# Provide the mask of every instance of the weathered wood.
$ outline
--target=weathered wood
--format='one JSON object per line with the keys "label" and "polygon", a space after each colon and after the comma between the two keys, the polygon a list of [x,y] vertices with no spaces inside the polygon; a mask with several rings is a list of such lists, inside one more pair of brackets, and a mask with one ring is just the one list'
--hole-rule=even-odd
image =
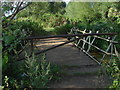
{"label": "weathered wood", "polygon": [[[38,52],[35,53],[35,55],[37,55],[45,52],[58,47],[62,46],[71,42],[75,41],[76,39],[72,40],[71,40],[61,44],[48,48],[44,50],[42,50]],[[26,59],[25,58],[24,56],[23,58],[16,60],[19,61]],[[32,53],[31,55],[28,57],[32,57]]]}
{"label": "weathered wood", "polygon": [[[91,44],[90,46],[89,44],[89,46],[87,51],[88,53],[91,47],[92,44],[93,44],[96,38],[94,37],[91,43],[90,43],[90,40],[89,43]],[[100,31],[95,32],[98,33]]]}
{"label": "weathered wood", "polygon": [[[106,52],[108,52],[112,44],[112,42],[111,42],[106,50]],[[102,61],[106,55],[105,53],[101,59]],[[116,36],[114,36],[112,40],[112,41],[115,40]]]}
{"label": "weathered wood", "polygon": [[104,40],[108,42],[114,43],[117,44],[119,42],[111,40],[104,38],[97,36],[92,36],[103,40]]}
{"label": "weathered wood", "polygon": [[45,36],[41,36],[29,37],[25,38],[28,40],[35,39],[43,39],[50,38],[54,38],[63,37],[61,38],[73,37],[77,36],[82,37],[92,36],[96,35],[99,36],[104,35],[113,36],[118,34],[114,33],[99,33],[95,34],[97,33],[94,33],[90,34],[75,34],[61,35],[57,35]]}
{"label": "weathered wood", "polygon": [[[110,54],[112,53],[109,53],[105,51],[94,45],[93,45],[86,41],[82,39],[81,40],[92,46],[98,50],[106,54],[107,55],[112,55]],[[113,55],[114,55],[116,54],[112,54]]]}
{"label": "weathered wood", "polygon": [[[83,40],[87,41],[88,40],[90,36],[88,36],[85,38],[84,36]],[[86,43],[84,41],[83,44],[82,48],[84,49]],[[91,31],[88,32],[91,33]],[[84,32],[85,34],[85,31]]]}
{"label": "weathered wood", "polygon": [[[103,38],[97,35],[92,36],[103,40],[104,40],[108,42],[111,42],[117,44],[119,43],[117,41],[113,41],[105,38]],[[82,31],[78,29],[72,31],[79,32],[80,32],[84,34],[90,34],[84,31]],[[97,32],[96,31],[96,33],[97,33]],[[117,34],[116,33],[116,35],[117,35]]]}
{"label": "weathered wood", "polygon": [[30,40],[31,46],[31,52],[33,55],[34,51],[34,45],[33,40],[34,39]]}
{"label": "weathered wood", "polygon": [[93,60],[100,65],[101,65],[101,62],[96,59],[83,49],[81,47],[77,46],[78,45],[74,43],[75,46],[81,50]]}
{"label": "weathered wood", "polygon": [[[83,42],[82,51],[83,49],[85,53],[92,57],[88,52],[89,52],[91,46],[104,53],[103,57],[101,58],[101,62],[103,60],[106,55],[110,55],[110,59],[112,59],[112,56],[116,56],[116,52],[114,55],[113,52],[113,44],[119,44],[117,43],[119,42],[115,41],[114,40],[116,36],[117,35],[113,35],[114,37],[113,36],[112,41],[109,37],[108,39],[101,37],[97,35],[93,35],[94,39],[93,37],[93,42],[90,43],[90,38],[89,38],[89,42],[87,42],[87,37],[85,41],[85,36],[84,38],[79,40],[79,43],[82,39]],[[106,41],[110,43],[107,49],[105,50],[107,51],[105,51],[94,45],[92,45],[95,39],[98,39]],[[82,31],[78,29],[74,29],[73,32],[76,32],[84,34],[88,34],[91,32],[88,33],[84,31],[86,30]],[[88,45],[89,45],[87,51],[84,50],[84,47],[86,42]],[[109,54],[108,52],[110,48],[111,46],[111,51]],[[79,45],[77,44],[76,44],[77,46]],[[98,33],[97,31],[96,33]],[[89,37],[91,36],[87,36]],[[110,37],[111,37],[111,36],[110,35]],[[79,38],[79,37],[78,36],[78,38]],[[94,59],[93,58],[93,60],[94,60]]]}
{"label": "weathered wood", "polygon": [[114,44],[115,53],[118,59],[119,60],[120,60],[120,56],[117,50],[115,45]]}

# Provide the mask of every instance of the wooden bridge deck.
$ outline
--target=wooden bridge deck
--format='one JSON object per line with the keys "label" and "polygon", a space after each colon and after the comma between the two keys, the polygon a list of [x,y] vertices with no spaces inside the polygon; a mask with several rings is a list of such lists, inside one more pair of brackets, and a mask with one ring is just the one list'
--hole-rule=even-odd
{"label": "wooden bridge deck", "polygon": [[[87,56],[81,51],[74,47],[72,43],[70,43],[63,46],[59,47],[56,48],[46,52],[46,59],[51,62],[51,63],[60,65],[61,66],[65,66],[61,68],[65,74],[62,80],[61,80],[57,82],[53,82],[49,84],[49,87],[56,88],[102,88],[108,86],[110,84],[109,80],[106,75],[100,74],[99,76],[98,74],[101,68],[98,64]],[[37,42],[36,45],[38,48],[43,49],[56,45],[60,44],[68,40],[64,38],[53,38],[51,39],[43,39]]]}
{"label": "wooden bridge deck", "polygon": [[[69,44],[59,47],[56,48],[46,52],[46,59],[51,62],[56,64],[67,65],[72,65],[70,66],[79,65],[97,65],[97,63],[92,60],[82,52],[80,51],[75,47],[74,47],[72,43],[69,43]],[[53,38],[51,39],[45,39],[39,42],[38,42],[36,46],[38,46],[43,49],[56,45],[60,44],[68,40],[64,38],[60,39],[61,38]]]}

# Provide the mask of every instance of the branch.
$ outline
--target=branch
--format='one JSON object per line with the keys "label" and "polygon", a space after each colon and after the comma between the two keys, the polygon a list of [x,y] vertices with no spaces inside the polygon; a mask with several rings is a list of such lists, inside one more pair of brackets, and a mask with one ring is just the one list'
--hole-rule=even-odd
{"label": "branch", "polygon": [[28,3],[26,6],[22,7],[20,6],[24,3],[22,2],[21,2],[14,13],[12,15],[10,18],[11,21],[16,15],[18,13],[25,8],[31,4],[33,2]]}
{"label": "branch", "polygon": [[19,5],[19,2],[18,5],[14,13],[11,15],[10,20],[12,20],[16,15],[19,11],[19,9],[23,3],[22,1]]}
{"label": "branch", "polygon": [[[9,22],[14,19],[15,16],[22,10],[31,4],[32,4],[32,2],[28,2],[25,6],[22,7],[23,2],[21,2],[17,4],[17,6],[12,15],[9,16],[5,19],[10,19],[10,21]],[[6,24],[2,26],[5,27],[9,26],[10,23],[6,23]],[[1,21],[4,22],[4,20]]]}

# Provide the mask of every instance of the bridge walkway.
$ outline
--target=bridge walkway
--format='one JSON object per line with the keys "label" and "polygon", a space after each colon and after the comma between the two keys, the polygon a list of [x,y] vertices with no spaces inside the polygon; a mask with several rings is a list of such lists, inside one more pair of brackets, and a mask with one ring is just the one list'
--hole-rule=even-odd
{"label": "bridge walkway", "polygon": [[[85,54],[81,51],[76,48],[72,43],[70,43],[63,46],[53,49],[46,52],[46,59],[50,62],[57,65],[61,66],[61,69],[63,73],[63,78],[61,80],[54,82],[50,83],[48,86],[51,88],[102,88],[107,87],[110,83],[110,82],[107,76],[104,74],[103,73],[100,65],[99,65]],[[53,46],[60,44],[67,41],[67,39],[65,38],[52,38],[48,39],[43,39],[37,42],[36,45],[39,49],[45,49],[50,47]]]}

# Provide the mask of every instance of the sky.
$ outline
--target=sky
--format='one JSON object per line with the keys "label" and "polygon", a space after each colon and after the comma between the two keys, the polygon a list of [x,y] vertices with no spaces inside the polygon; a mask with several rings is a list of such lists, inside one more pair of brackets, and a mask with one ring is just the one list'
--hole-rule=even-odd
{"label": "sky", "polygon": [[71,0],[62,0],[66,2],[66,4],[69,4],[67,3]]}

